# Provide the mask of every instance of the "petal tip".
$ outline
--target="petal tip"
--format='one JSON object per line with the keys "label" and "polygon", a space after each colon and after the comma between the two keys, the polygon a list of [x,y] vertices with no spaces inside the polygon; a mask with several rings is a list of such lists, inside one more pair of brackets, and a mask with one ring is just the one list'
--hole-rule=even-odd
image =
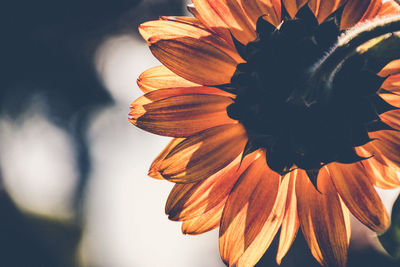
{"label": "petal tip", "polygon": [[148,172],[148,176],[155,179],[164,179],[164,178],[159,171],[155,168],[151,167]]}

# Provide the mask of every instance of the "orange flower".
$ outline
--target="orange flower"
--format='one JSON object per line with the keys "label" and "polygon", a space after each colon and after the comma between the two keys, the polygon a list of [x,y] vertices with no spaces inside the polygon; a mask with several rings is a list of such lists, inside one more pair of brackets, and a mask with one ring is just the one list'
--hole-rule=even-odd
{"label": "orange flower", "polygon": [[[148,175],[176,183],[167,201],[166,212],[171,220],[183,222],[182,231],[187,234],[201,234],[220,226],[219,246],[222,259],[230,266],[253,266],[261,258],[280,229],[277,263],[280,262],[289,249],[300,227],[313,255],[324,266],[345,266],[350,235],[350,212],[364,224],[376,232],[382,232],[388,227],[389,218],[373,186],[388,189],[400,186],[396,171],[400,171],[400,133],[394,129],[400,130],[400,60],[376,58],[368,49],[381,41],[375,38],[388,32],[397,21],[375,19],[400,12],[398,5],[392,1],[370,0],[194,0],[189,9],[194,17],[162,17],[157,21],[146,22],[138,28],[154,56],[164,64],[145,71],[138,79],[138,86],[146,94],[132,103],[130,122],[149,132],[174,138],[152,164]],[[389,25],[389,30],[375,35],[377,24]],[[358,24],[371,19],[370,24]],[[374,45],[365,42],[375,39]]]}

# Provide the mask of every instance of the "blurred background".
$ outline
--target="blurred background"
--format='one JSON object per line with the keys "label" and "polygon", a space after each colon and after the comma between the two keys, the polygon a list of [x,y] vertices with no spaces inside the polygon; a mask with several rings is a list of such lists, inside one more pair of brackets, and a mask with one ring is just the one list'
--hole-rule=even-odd
{"label": "blurred background", "polygon": [[[162,149],[169,139],[147,133],[136,128],[128,122],[129,104],[141,94],[136,84],[137,76],[146,69],[158,64],[137,32],[137,26],[144,21],[156,19],[161,15],[186,15],[186,1],[178,0],[35,0],[3,1],[0,10],[1,39],[0,46],[0,266],[61,267],[65,266],[134,267],[216,267],[223,266],[218,253],[217,230],[200,236],[185,236],[180,233],[180,223],[170,222],[164,214],[164,205],[172,184],[150,179],[146,174],[153,159]],[[385,255],[374,234],[353,219],[353,233],[348,266],[399,266]],[[311,256],[300,234],[281,266],[318,266]],[[275,266],[275,243],[257,266]],[[389,211],[399,191],[380,191]]]}

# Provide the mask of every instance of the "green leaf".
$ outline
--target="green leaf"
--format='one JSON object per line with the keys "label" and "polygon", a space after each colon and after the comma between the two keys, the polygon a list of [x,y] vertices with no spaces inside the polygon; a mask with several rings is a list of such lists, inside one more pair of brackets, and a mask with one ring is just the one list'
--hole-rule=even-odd
{"label": "green leaf", "polygon": [[400,259],[400,194],[393,207],[392,212],[391,221],[391,225],[387,231],[379,237],[379,241],[380,241],[382,245],[391,256],[398,260]]}

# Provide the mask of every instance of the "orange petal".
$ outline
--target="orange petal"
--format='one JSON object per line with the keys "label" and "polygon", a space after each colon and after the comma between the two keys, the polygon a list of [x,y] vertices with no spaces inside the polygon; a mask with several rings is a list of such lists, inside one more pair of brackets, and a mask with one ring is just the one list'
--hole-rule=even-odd
{"label": "orange petal", "polygon": [[389,0],[382,4],[382,5],[379,11],[378,16],[385,16],[393,14],[398,13],[400,12],[400,5],[395,2],[391,0]]}
{"label": "orange petal", "polygon": [[289,184],[287,197],[286,204],[286,209],[284,217],[282,223],[280,234],[279,245],[276,260],[279,266],[283,258],[286,254],[291,246],[297,234],[299,226],[299,222],[297,212],[297,203],[295,191],[295,183],[296,173],[294,170],[283,179],[289,179]]}
{"label": "orange petal", "polygon": [[215,127],[201,132],[186,139],[173,149],[166,157],[161,164],[160,168],[160,172],[163,177],[171,181],[181,183],[190,183],[202,180],[214,174],[225,167],[233,161],[243,150],[247,141],[246,131],[241,124],[228,124]]}
{"label": "orange petal", "polygon": [[[373,157],[363,161],[363,164],[367,172],[372,174],[368,176],[373,179],[370,181],[376,186],[383,189],[392,189],[400,186],[400,181],[395,168],[390,167],[382,163],[377,160],[377,156],[376,155]],[[371,153],[367,151],[364,147],[356,147],[357,152],[360,156],[367,157],[371,156]]]}
{"label": "orange petal", "polygon": [[381,8],[382,4],[382,0],[348,0],[344,9],[341,22],[341,29],[347,29],[352,27],[359,22],[375,18],[378,14]]}
{"label": "orange petal", "polygon": [[344,267],[347,259],[348,239],[346,225],[339,197],[333,185],[326,168],[322,168],[318,177],[318,187],[321,193],[316,190],[303,170],[298,171],[298,175],[296,178],[296,193],[298,204],[298,215],[302,231],[313,255],[322,265]]}
{"label": "orange petal", "polygon": [[317,18],[319,23],[323,22],[327,17],[335,11],[343,4],[347,1],[345,0],[309,0],[309,5],[312,11],[313,11]]}
{"label": "orange petal", "polygon": [[308,2],[308,0],[282,0],[283,3],[287,11],[292,18],[294,18],[297,12],[302,6]]}
{"label": "orange petal", "polygon": [[357,162],[352,164],[345,164],[333,163],[328,165],[329,172],[336,188],[342,199],[353,215],[365,225],[374,231],[381,232],[387,228],[389,224],[389,218],[384,206],[380,198],[374,188],[368,176],[373,174],[368,172],[361,163]]}
{"label": "orange petal", "polygon": [[[257,36],[254,27],[247,16],[238,0],[193,0],[193,3],[197,12],[198,12],[199,18],[206,26],[222,36],[226,36],[229,31],[242,43],[246,44],[251,41],[255,40]],[[226,29],[230,29],[227,33]]]}
{"label": "orange petal", "polygon": [[230,98],[234,98],[234,95],[227,92],[214,87],[198,86],[193,86],[189,87],[184,87],[168,88],[151,91],[147,93],[141,97],[135,100],[131,105],[134,106],[141,106],[140,109],[144,105],[154,102],[166,99],[172,97],[187,95],[211,95],[224,96]]}
{"label": "orange petal", "polygon": [[161,15],[160,20],[173,21],[195,26],[201,28],[206,29],[206,28],[199,19],[193,17],[177,16],[162,16]]}
{"label": "orange petal", "polygon": [[394,74],[400,74],[400,59],[396,59],[398,60],[394,60],[387,64],[378,74],[379,75],[383,77]]}
{"label": "orange petal", "polygon": [[161,163],[170,152],[171,151],[181,142],[185,139],[183,138],[173,138],[164,149],[156,158],[151,165],[151,166],[148,173],[149,176],[156,179],[164,179],[160,173],[159,172],[159,168],[161,164]]}
{"label": "orange petal", "polygon": [[265,19],[269,21],[272,25],[278,26],[281,22],[281,0],[240,0],[242,6],[254,28],[256,27],[256,23],[259,17],[265,15]]}
{"label": "orange petal", "polygon": [[391,92],[392,93],[399,95],[400,93],[400,73],[398,74],[389,76],[382,85],[382,89],[383,88]]}
{"label": "orange petal", "polygon": [[[279,188],[278,195],[275,202],[271,213],[252,243],[248,247],[240,258],[237,264],[237,267],[241,267],[252,266],[256,264],[264,254],[270,245],[278,231],[282,223],[284,216],[287,197],[289,186],[289,179],[283,181]],[[247,233],[245,239],[249,240],[254,235],[251,233]],[[257,222],[260,223],[261,221]]]}
{"label": "orange petal", "polygon": [[182,231],[184,234],[197,235],[210,231],[218,227],[219,226],[222,213],[225,203],[226,202],[221,202],[219,205],[209,210],[205,213],[199,216],[189,220],[183,221],[182,226]]}
{"label": "orange petal", "polygon": [[209,44],[199,39],[187,37],[178,39],[162,40],[151,45],[150,48],[156,58],[167,67],[175,73],[184,78],[195,83],[206,85],[216,85],[229,83],[232,76],[236,69],[236,65],[240,62],[234,59],[224,52]]}
{"label": "orange petal", "polygon": [[347,245],[351,244],[350,243],[351,231],[351,225],[350,212],[349,210],[341,198],[340,197],[340,201],[343,213],[344,221],[346,230],[347,240]]}
{"label": "orange petal", "polygon": [[224,209],[220,229],[220,235],[219,242],[221,258],[231,266],[235,264],[238,266],[253,266],[261,257],[267,248],[277,232],[282,220],[284,211],[287,189],[287,185],[282,187],[278,196],[279,182],[280,179],[278,174],[269,169],[266,163],[265,154],[254,161],[246,171],[241,176],[230,194]]}
{"label": "orange petal", "polygon": [[170,17],[161,17],[161,20],[145,22],[139,26],[139,31],[143,37],[148,42],[149,46],[162,40],[179,40],[183,38],[188,38],[201,40],[201,42],[204,42],[227,54],[231,57],[241,62],[242,60],[232,43],[227,41],[209,30],[202,25],[200,21],[194,18],[184,17]]}
{"label": "orange petal", "polygon": [[200,86],[196,84],[186,80],[183,78],[177,75],[164,66],[157,66],[149,69],[143,72],[139,77],[137,81],[139,88],[145,93],[156,90],[161,89],[179,87],[183,87]]}
{"label": "orange petal", "polygon": [[218,205],[222,202],[225,202],[234,184],[243,171],[254,161],[256,152],[246,156],[241,165],[241,156],[238,157],[227,166],[211,176],[195,184],[176,184],[169,195],[166,205],[166,212],[171,220],[187,220],[198,216],[204,213]]}
{"label": "orange petal", "polygon": [[221,95],[203,94],[185,94],[174,96],[174,94],[184,89],[162,89],[151,92],[139,98],[132,103],[131,111],[129,115],[131,116],[130,121],[138,127],[150,132],[161,135],[175,137],[187,137],[204,130],[215,126],[235,122],[226,115],[226,107],[232,103],[232,99]]}
{"label": "orange petal", "polygon": [[371,137],[378,139],[363,146],[367,151],[374,155],[374,158],[382,164],[391,168],[395,169],[396,171],[400,171],[400,156],[398,152],[400,149],[400,137],[398,132],[392,131],[380,131],[378,132],[370,133]]}
{"label": "orange petal", "polygon": [[398,108],[400,108],[400,96],[396,94],[386,93],[380,93],[379,96],[388,103]]}
{"label": "orange petal", "polygon": [[[396,157],[392,155],[387,153],[387,151],[382,150],[381,144],[379,143],[383,142],[379,139],[378,139],[366,144],[361,147],[367,151],[366,155],[370,156],[373,155],[373,159],[380,163],[381,164],[390,168],[392,168],[398,171],[400,171],[398,163]],[[377,133],[370,133],[371,138],[377,138]]]}
{"label": "orange petal", "polygon": [[395,129],[400,130],[400,110],[393,110],[380,115],[381,120]]}

